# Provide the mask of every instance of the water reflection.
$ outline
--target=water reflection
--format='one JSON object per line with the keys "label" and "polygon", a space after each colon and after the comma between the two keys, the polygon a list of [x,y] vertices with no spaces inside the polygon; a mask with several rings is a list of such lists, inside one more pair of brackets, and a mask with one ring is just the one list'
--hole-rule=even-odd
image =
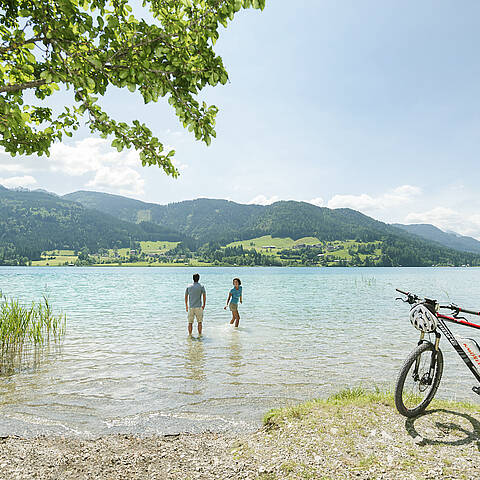
{"label": "water reflection", "polygon": [[240,332],[237,330],[233,330],[231,333],[229,342],[228,347],[228,355],[230,362],[231,368],[228,373],[232,376],[237,377],[242,375],[241,369],[244,365],[242,353],[242,346]]}
{"label": "water reflection", "polygon": [[187,378],[196,381],[203,381],[206,379],[205,368],[205,353],[204,342],[202,338],[190,337],[187,340],[187,346],[185,358],[185,365],[187,372]]}

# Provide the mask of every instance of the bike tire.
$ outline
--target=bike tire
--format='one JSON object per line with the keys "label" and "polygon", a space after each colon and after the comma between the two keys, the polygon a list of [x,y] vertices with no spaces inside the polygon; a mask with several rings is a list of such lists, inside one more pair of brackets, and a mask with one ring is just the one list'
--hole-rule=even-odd
{"label": "bike tire", "polygon": [[[443,372],[443,355],[440,349],[436,353],[434,377],[428,392],[423,399],[416,405],[412,407],[406,404],[404,396],[408,398],[409,392],[405,392],[405,383],[408,374],[417,360],[421,361],[422,355],[430,353],[430,356],[435,350],[434,344],[428,342],[423,342],[412,351],[406,359],[398,375],[395,390],[395,404],[399,413],[407,417],[414,417],[423,412],[433,399],[437,391]],[[421,381],[417,381],[417,385],[419,393],[423,393],[420,388],[425,385]],[[421,374],[424,375],[422,370]]]}

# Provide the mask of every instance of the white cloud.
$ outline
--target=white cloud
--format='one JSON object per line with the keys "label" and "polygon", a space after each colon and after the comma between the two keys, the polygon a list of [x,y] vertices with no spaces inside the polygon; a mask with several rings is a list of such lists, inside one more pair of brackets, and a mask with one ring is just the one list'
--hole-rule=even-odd
{"label": "white cloud", "polygon": [[[112,149],[109,140],[91,137],[76,142],[72,145],[61,143],[53,145],[51,149],[50,164],[51,171],[63,173],[72,176],[81,176],[93,173],[93,177],[87,182],[85,186],[108,190],[112,190],[125,195],[131,194],[140,195],[144,193],[145,180],[135,168],[142,168],[138,153],[134,150],[127,150],[120,152]],[[179,169],[184,168],[182,164]]]}
{"label": "white cloud", "polygon": [[97,171],[106,164],[115,165],[133,165],[139,162],[138,155],[135,151],[130,151],[118,152],[112,149],[109,141],[105,139],[90,137],[77,142],[73,145],[68,145],[64,143],[59,143],[55,144],[51,147],[50,168],[52,171],[65,173],[72,176],[80,176],[88,173]]}
{"label": "white cloud", "polygon": [[85,185],[88,187],[103,189],[114,189],[119,193],[125,195],[131,194],[138,195],[143,194],[145,181],[138,172],[131,168],[127,167],[120,169],[108,166],[99,168],[96,172],[95,177]]}
{"label": "white cloud", "polygon": [[308,201],[308,203],[312,204],[319,207],[325,206],[325,202],[324,202],[323,198],[319,197],[317,197]]}
{"label": "white cloud", "polygon": [[[177,157],[173,157],[171,160],[173,165],[180,171],[183,171],[188,168],[188,165],[180,161]],[[175,149],[173,146],[169,145],[164,145],[164,152],[168,152]]]}
{"label": "white cloud", "polygon": [[17,176],[13,177],[5,178],[0,178],[0,184],[8,188],[25,187],[29,187],[37,185],[36,179],[32,176]]}
{"label": "white cloud", "polygon": [[275,195],[269,198],[262,194],[258,195],[248,202],[248,204],[267,205],[269,205],[278,201],[279,201],[279,197]]}
{"label": "white cloud", "polygon": [[17,173],[29,173],[33,170],[22,165],[20,164],[10,164],[6,163],[8,164],[0,164],[0,172]]}
{"label": "white cloud", "polygon": [[411,202],[421,193],[421,189],[417,187],[409,185],[402,185],[377,197],[373,197],[367,194],[355,195],[336,195],[329,200],[327,206],[330,208],[350,208],[362,211],[383,210],[407,204]]}
{"label": "white cloud", "polygon": [[472,236],[480,240],[480,214],[473,214],[461,213],[450,208],[442,207],[436,207],[432,209],[424,212],[409,213],[405,219],[405,223],[423,223],[432,224],[445,231],[453,231],[462,235]]}

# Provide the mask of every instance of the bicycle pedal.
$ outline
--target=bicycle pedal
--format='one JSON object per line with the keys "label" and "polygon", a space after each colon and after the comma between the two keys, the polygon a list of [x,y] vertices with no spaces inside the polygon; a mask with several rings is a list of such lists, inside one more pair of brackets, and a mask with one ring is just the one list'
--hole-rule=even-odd
{"label": "bicycle pedal", "polygon": [[478,395],[480,395],[480,388],[479,386],[476,386],[472,387],[473,392],[474,392]]}

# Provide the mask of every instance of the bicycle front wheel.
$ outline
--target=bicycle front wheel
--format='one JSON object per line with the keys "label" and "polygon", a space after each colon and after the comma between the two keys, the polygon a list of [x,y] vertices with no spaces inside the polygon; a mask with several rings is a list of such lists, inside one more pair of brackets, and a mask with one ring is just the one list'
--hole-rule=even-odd
{"label": "bicycle front wheel", "polygon": [[[433,344],[429,342],[424,342],[419,345],[410,353],[400,371],[396,382],[395,395],[395,402],[398,412],[407,417],[413,417],[423,412],[432,400],[438,388],[443,372],[443,355],[440,349],[435,353],[435,348]],[[432,369],[432,359],[435,354],[435,358]]]}

